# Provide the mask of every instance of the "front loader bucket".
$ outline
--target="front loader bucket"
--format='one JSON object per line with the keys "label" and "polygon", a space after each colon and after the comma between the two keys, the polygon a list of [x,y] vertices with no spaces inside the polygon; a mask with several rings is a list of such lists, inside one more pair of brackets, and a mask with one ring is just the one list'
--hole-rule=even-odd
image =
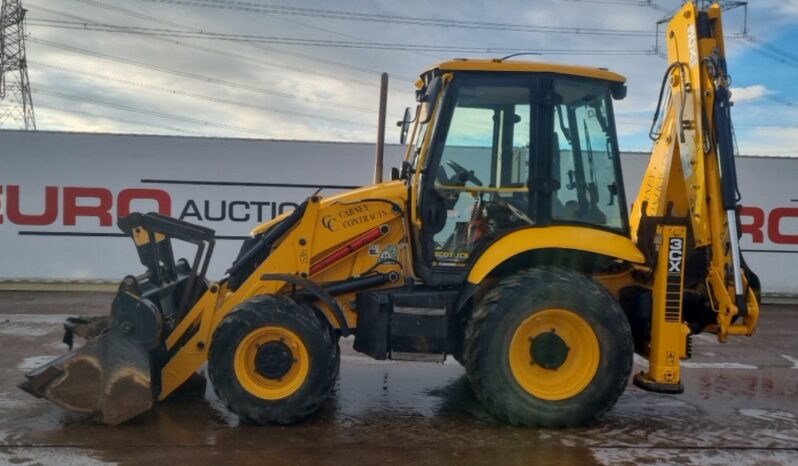
{"label": "front loader bucket", "polygon": [[151,382],[150,356],[139,342],[124,335],[109,331],[89,341],[82,347],[56,359],[26,374],[26,379],[19,387],[35,396],[44,398],[70,411],[92,414],[105,424],[117,425],[150,409],[155,402]]}
{"label": "front loader bucket", "polygon": [[[152,408],[160,388],[160,372],[165,361],[165,340],[208,287],[205,276],[215,242],[213,230],[154,213],[147,214],[134,213],[117,221],[120,229],[134,240],[140,260],[147,270],[139,276],[128,275],[121,282],[108,317],[74,317],[66,320],[64,341],[72,351],[74,335],[86,338],[86,345],[26,374],[26,379],[19,387],[35,396],[44,398],[70,411],[95,415],[103,423],[114,425],[124,422]],[[171,242],[173,238],[196,245],[196,253],[192,266],[185,259],[175,260]]]}

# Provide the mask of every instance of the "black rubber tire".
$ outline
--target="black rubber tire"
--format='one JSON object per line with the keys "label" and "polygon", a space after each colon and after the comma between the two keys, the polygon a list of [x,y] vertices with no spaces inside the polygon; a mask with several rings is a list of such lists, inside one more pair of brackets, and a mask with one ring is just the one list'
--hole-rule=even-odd
{"label": "black rubber tire", "polygon": [[[242,302],[222,321],[213,334],[208,361],[208,373],[215,392],[227,409],[236,414],[244,421],[256,424],[291,424],[303,420],[315,412],[329,396],[339,372],[340,350],[334,333],[326,321],[322,321],[310,307],[299,304],[287,297],[270,295],[261,295]],[[301,387],[294,394],[279,400],[268,400],[257,397],[241,386],[235,373],[234,359],[237,346],[252,330],[269,325],[278,325],[289,329],[299,336],[307,348],[309,356],[309,372]]]}
{"label": "black rubber tire", "polygon": [[[464,357],[467,376],[477,397],[494,417],[514,425],[549,427],[571,427],[587,424],[611,409],[627,386],[632,367],[633,343],[630,325],[620,306],[604,287],[588,277],[560,268],[546,267],[528,269],[502,279],[478,304],[466,329]],[[600,358],[596,375],[586,388],[571,398],[555,401],[535,397],[520,386],[511,372],[508,354],[510,343],[518,325],[531,315],[549,308],[562,308],[576,313],[591,326],[599,342]]]}

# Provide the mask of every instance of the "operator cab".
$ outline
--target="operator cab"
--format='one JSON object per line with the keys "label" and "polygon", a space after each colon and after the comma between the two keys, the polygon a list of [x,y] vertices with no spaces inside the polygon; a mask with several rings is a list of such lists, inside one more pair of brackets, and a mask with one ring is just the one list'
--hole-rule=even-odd
{"label": "operator cab", "polygon": [[612,105],[612,98],[622,98],[625,90],[623,77],[605,70],[528,62],[489,60],[459,60],[442,64],[423,73],[418,94],[420,103],[403,170],[417,208],[416,215],[423,227],[415,232],[419,252],[419,265],[432,271],[466,271],[481,251],[501,236],[520,228],[540,228],[557,225],[589,226],[628,236],[628,224]]}

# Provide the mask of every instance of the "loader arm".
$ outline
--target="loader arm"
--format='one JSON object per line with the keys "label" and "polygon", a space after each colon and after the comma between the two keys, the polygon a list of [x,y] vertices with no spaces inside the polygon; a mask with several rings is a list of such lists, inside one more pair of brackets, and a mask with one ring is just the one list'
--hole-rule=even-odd
{"label": "loader arm", "polygon": [[[716,315],[715,323],[704,328],[717,334],[720,341],[725,341],[728,335],[751,335],[755,331],[759,310],[756,295],[745,270],[739,247],[738,208],[739,193],[736,179],[734,138],[730,115],[730,78],[727,74],[720,5],[716,3],[706,9],[699,9],[694,2],[687,2],[671,19],[666,32],[669,65],[663,79],[659,105],[651,133],[654,144],[653,152],[631,215],[632,237],[643,250],[653,250],[658,245],[664,245],[662,227],[666,225],[682,225],[687,227],[685,259],[692,280],[686,280],[685,287],[702,294]],[[654,291],[667,285],[654,273]],[[649,256],[656,263],[657,255],[653,253]]]}
{"label": "loader arm", "polygon": [[[164,400],[207,361],[213,333],[227,315],[243,302],[255,296],[284,292],[293,295],[296,289],[303,290],[334,329],[343,336],[348,336],[358,320],[356,312],[344,303],[352,299],[340,299],[349,295],[342,284],[356,289],[360,283],[375,287],[395,283],[398,279],[398,271],[352,280],[354,264],[350,262],[359,251],[376,242],[399,242],[404,230],[403,221],[404,212],[399,207],[405,203],[406,191],[402,182],[387,182],[323,199],[316,195],[309,197],[295,212],[283,219],[284,232],[278,223],[271,232],[276,234],[267,247],[271,251],[237,288],[233,289],[229,280],[214,283],[195,305],[165,341],[166,350],[172,354],[161,370],[161,386],[157,399]],[[246,256],[242,256],[228,272],[233,271]],[[268,236],[270,230],[255,229]],[[369,268],[374,264],[370,262],[360,267]],[[332,299],[332,295],[342,295],[339,299]],[[368,260],[377,261],[376,256]]]}

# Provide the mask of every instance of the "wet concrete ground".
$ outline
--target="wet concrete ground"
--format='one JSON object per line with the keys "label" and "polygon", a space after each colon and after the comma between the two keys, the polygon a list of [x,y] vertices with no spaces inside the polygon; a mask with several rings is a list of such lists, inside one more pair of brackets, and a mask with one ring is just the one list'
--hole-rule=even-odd
{"label": "wet concrete ground", "polygon": [[760,331],[752,338],[737,338],[723,346],[707,335],[694,338],[694,359],[684,364],[685,394],[675,396],[646,393],[630,385],[612,412],[590,427],[568,430],[517,428],[496,423],[481,409],[468,387],[462,368],[458,364],[386,363],[373,361],[344,347],[340,378],[332,398],[312,420],[289,428],[243,425],[222,407],[208,386],[204,399],[170,401],[125,425],[113,427],[94,424],[15,388],[25,371],[67,350],[60,342],[62,320],[71,314],[107,314],[113,295],[98,293],[41,293],[1,292],[0,303],[0,464],[31,465],[39,464],[68,465],[118,464],[131,465],[182,464],[190,466],[225,464],[490,464],[494,465],[651,464],[750,465],[798,464],[798,305],[765,305]]}

